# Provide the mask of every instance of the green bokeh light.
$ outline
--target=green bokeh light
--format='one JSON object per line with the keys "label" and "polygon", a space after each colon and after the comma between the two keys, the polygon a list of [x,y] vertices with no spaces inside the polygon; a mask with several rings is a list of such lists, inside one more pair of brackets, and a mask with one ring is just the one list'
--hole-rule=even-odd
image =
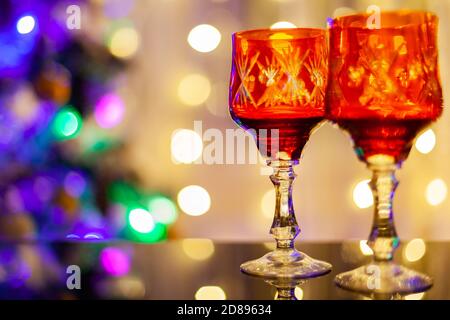
{"label": "green bokeh light", "polygon": [[[114,181],[108,188],[107,194],[108,198],[111,202],[119,204],[127,209],[124,218],[124,227],[121,232],[122,236],[133,241],[150,243],[165,240],[167,237],[167,225],[173,223],[176,219],[178,215],[176,206],[171,199],[161,194],[149,194],[142,191],[131,184],[124,181]],[[140,232],[133,227],[130,222],[130,213],[135,209],[142,209],[148,211],[152,215],[155,224],[152,230],[146,233]]]}
{"label": "green bokeh light", "polygon": [[156,221],[166,225],[169,225],[175,222],[178,216],[177,209],[173,201],[165,196],[159,195],[155,195],[149,199],[148,204],[148,209]]}
{"label": "green bokeh light", "polygon": [[126,207],[129,211],[137,207],[140,201],[140,195],[137,189],[132,186],[132,185],[127,183],[123,181],[116,181],[109,186],[107,193],[109,199],[113,202],[120,203]]}
{"label": "green bokeh light", "polygon": [[156,223],[155,226],[152,231],[146,234],[138,233],[139,232],[134,233],[134,239],[138,241],[145,242],[149,243],[156,242],[163,240],[167,238],[167,231],[166,226],[160,223]]}
{"label": "green bokeh light", "polygon": [[127,218],[126,216],[127,226],[125,232],[125,234],[128,239],[140,242],[144,242],[148,243],[157,242],[163,240],[167,238],[167,229],[165,225],[161,223],[155,221],[155,224],[153,228],[150,232],[146,233],[139,232],[139,231],[134,229],[132,225],[130,224],[129,215],[132,210],[140,207],[130,207],[127,211]]}
{"label": "green bokeh light", "polygon": [[60,109],[56,115],[53,121],[52,126],[52,131],[55,137],[59,140],[63,140],[72,139],[76,137],[79,133],[82,127],[82,119],[79,113],[71,106],[67,106]]}

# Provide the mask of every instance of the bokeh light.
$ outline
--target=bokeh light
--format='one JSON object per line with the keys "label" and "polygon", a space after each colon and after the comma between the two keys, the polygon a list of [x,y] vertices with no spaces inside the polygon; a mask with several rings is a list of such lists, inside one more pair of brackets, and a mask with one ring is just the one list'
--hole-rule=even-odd
{"label": "bokeh light", "polygon": [[139,201],[139,193],[134,186],[124,181],[115,181],[109,186],[108,191],[108,197],[113,201],[117,203],[121,203],[128,207],[130,207]]}
{"label": "bokeh light", "polygon": [[209,193],[203,187],[196,185],[191,185],[182,189],[178,194],[177,198],[178,204],[182,211],[189,215],[194,216],[199,216],[204,214],[210,209],[211,201]]}
{"label": "bokeh light", "polygon": [[423,239],[421,239],[417,238],[410,241],[409,241],[404,250],[404,255],[407,261],[412,262],[418,261],[419,260],[425,255],[426,249],[426,245]]}
{"label": "bokeh light", "polygon": [[438,178],[439,179],[435,179],[428,184],[426,190],[426,199],[429,204],[433,206],[436,206],[442,203],[443,203],[447,196],[447,188],[446,184],[443,180]]}
{"label": "bokeh light", "polygon": [[224,291],[221,287],[217,286],[204,286],[200,288],[199,288],[195,294],[195,300],[226,300],[226,295]]}
{"label": "bokeh light", "polygon": [[371,189],[369,185],[370,180],[363,180],[357,184],[353,190],[353,200],[357,207],[362,209],[367,208],[373,205],[373,197]]}
{"label": "bokeh light", "polygon": [[100,240],[104,239],[104,236],[102,234],[95,232],[87,232],[83,237],[83,239],[88,240]]}
{"label": "bokeh light", "polygon": [[33,31],[36,25],[36,21],[34,17],[30,15],[28,15],[21,17],[17,22],[16,27],[17,31],[21,34],[27,34]]}
{"label": "bokeh light", "polygon": [[100,260],[102,268],[109,274],[115,276],[122,276],[128,273],[130,269],[131,264],[129,255],[121,249],[113,247],[107,247],[101,251],[100,256]]}
{"label": "bokeh light", "polygon": [[294,294],[298,301],[299,300],[303,300],[304,294],[304,293],[303,289],[299,287],[295,287],[294,292]]}
{"label": "bokeh light", "polygon": [[189,74],[183,78],[180,82],[178,86],[178,96],[181,102],[186,105],[191,106],[197,106],[203,104],[208,98],[211,92],[211,84],[208,78],[200,74]]}
{"label": "bokeh light", "polygon": [[79,173],[74,171],[70,171],[66,176],[64,179],[64,189],[67,193],[73,197],[77,198],[81,196],[84,191],[86,187],[86,181],[84,177]]}
{"label": "bokeh light", "polygon": [[44,176],[39,176],[41,177],[37,177],[33,184],[33,189],[36,194],[38,197],[42,202],[46,202],[51,200],[55,190],[55,186],[53,181],[49,178]]}
{"label": "bokeh light", "polygon": [[367,240],[360,240],[359,245],[360,251],[361,251],[363,255],[368,256],[373,255],[373,251],[369,246],[367,243]]}
{"label": "bokeh light", "polygon": [[274,188],[271,189],[265,192],[261,200],[261,209],[264,216],[268,218],[273,218],[274,214],[275,204],[275,192]]}
{"label": "bokeh light", "polygon": [[68,107],[61,108],[56,115],[53,121],[52,125],[52,129],[53,133],[57,139],[62,140],[75,138],[79,133],[81,129],[82,125],[82,120],[80,115],[72,106],[66,106]]}
{"label": "bokeh light", "polygon": [[420,292],[418,293],[411,294],[404,296],[405,301],[406,300],[422,300],[424,298],[425,294],[425,292]]}
{"label": "bokeh light", "polygon": [[138,300],[145,299],[146,288],[142,277],[134,275],[126,275],[121,277],[115,278],[107,277],[103,277],[99,278],[96,282],[95,289],[96,294],[104,299],[121,300]]}
{"label": "bokeh light", "polygon": [[415,146],[418,151],[423,154],[427,154],[431,152],[434,148],[436,143],[436,136],[433,130],[432,129],[428,129],[420,135],[417,139],[415,143]]}
{"label": "bokeh light", "polygon": [[191,259],[200,261],[205,260],[209,258],[214,254],[215,248],[213,242],[209,239],[184,239],[182,242],[182,248],[184,253]]}
{"label": "bokeh light", "polygon": [[174,132],[171,139],[171,153],[174,160],[181,163],[191,163],[198,159],[202,155],[203,149],[203,144],[202,139],[199,134],[192,130],[186,129],[182,129]]}
{"label": "bokeh light", "polygon": [[130,211],[128,218],[131,227],[138,232],[143,233],[148,233],[152,231],[155,226],[154,220],[151,214],[147,210],[140,208],[135,208]]}
{"label": "bokeh light", "polygon": [[[161,223],[156,222],[152,231],[147,233],[142,233],[137,231],[133,231],[135,232],[129,235],[132,240],[134,240],[147,243],[152,243],[163,240],[167,238],[167,229],[165,225]],[[132,231],[134,230],[133,228]]]}
{"label": "bokeh light", "polygon": [[139,48],[140,44],[140,38],[138,32],[134,28],[129,26],[125,26],[116,29],[113,33],[109,40],[108,46],[111,54],[119,58],[124,59],[130,58],[136,53]]}
{"label": "bokeh light", "polygon": [[155,221],[168,225],[174,223],[176,220],[178,215],[176,206],[171,199],[167,198],[163,196],[155,196],[149,200],[148,205],[148,210],[152,215]]}
{"label": "bokeh light", "polygon": [[[283,32],[277,32],[269,36],[269,39],[274,40],[288,40],[293,39],[293,36],[291,34]],[[280,49],[282,49],[284,45],[284,42],[281,42],[280,45],[281,46]]]}
{"label": "bokeh light", "polygon": [[119,124],[122,120],[124,115],[125,109],[124,104],[122,100],[117,94],[110,93],[101,97],[97,102],[95,106],[94,112],[94,116],[97,123],[100,127],[105,128],[111,128]]}
{"label": "bokeh light", "polygon": [[213,26],[206,24],[202,24],[193,28],[189,33],[187,40],[190,46],[195,50],[199,52],[205,53],[210,52],[216,49],[220,43],[221,39],[221,34],[219,30]]}
{"label": "bokeh light", "polygon": [[295,28],[298,27],[294,24],[290,22],[286,21],[279,21],[271,25],[270,29],[278,29],[291,28]]}

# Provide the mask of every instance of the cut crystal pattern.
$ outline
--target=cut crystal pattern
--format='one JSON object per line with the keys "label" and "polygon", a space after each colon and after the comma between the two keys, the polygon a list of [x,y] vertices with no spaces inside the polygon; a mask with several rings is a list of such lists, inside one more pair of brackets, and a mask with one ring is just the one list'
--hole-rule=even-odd
{"label": "cut crystal pattern", "polygon": [[241,82],[238,88],[236,95],[238,97],[240,105],[246,105],[249,100],[254,106],[257,106],[251,94],[253,84],[255,80],[253,76],[250,76],[250,72],[251,72],[258,59],[260,53],[258,53],[253,56],[249,63],[249,57],[246,55],[237,55],[235,61],[237,68],[237,72],[241,80]]}
{"label": "cut crystal pattern", "polygon": [[332,74],[337,75],[337,79],[332,78],[332,91],[341,106],[360,106],[370,110],[388,112],[399,107],[403,108],[409,106],[416,107],[440,103],[435,98],[440,96],[440,87],[436,68],[437,58],[436,49],[407,42],[412,40],[399,35],[387,38],[376,34],[363,34],[358,36],[358,52],[356,60],[348,50],[334,61],[331,70]]}
{"label": "cut crystal pattern", "polygon": [[257,108],[268,108],[278,106],[290,106],[295,107],[306,106],[322,108],[324,101],[327,82],[328,54],[327,49],[323,48],[315,52],[310,49],[302,50],[286,41],[284,46],[277,44],[263,51],[252,52],[250,59],[249,47],[236,54],[235,63],[240,83],[234,95],[234,100],[238,105],[245,106],[251,105]]}

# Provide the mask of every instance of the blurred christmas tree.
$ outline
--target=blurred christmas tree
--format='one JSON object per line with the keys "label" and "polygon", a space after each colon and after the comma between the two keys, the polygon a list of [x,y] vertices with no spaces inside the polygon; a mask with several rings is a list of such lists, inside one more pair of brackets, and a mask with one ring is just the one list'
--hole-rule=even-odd
{"label": "blurred christmas tree", "polygon": [[[171,199],[165,195],[144,193],[136,187],[136,181],[120,170],[116,156],[121,151],[122,142],[102,133],[121,123],[125,112],[125,106],[120,96],[115,93],[116,80],[128,65],[123,54],[103,41],[96,41],[78,30],[71,30],[67,27],[68,7],[77,5],[85,10],[92,10],[93,4],[87,1],[18,1],[4,0],[0,4],[0,238],[77,239],[94,240],[120,237],[145,242],[154,242],[167,238],[166,228],[177,218],[177,210]],[[107,19],[110,26],[123,25],[123,17]]]}

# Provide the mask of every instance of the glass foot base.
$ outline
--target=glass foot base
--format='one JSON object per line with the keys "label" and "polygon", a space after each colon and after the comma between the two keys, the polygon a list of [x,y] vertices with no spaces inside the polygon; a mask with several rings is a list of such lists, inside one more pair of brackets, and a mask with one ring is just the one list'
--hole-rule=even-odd
{"label": "glass foot base", "polygon": [[338,274],[335,279],[336,285],[344,289],[356,292],[363,293],[396,294],[406,294],[427,291],[432,285],[432,279],[428,276],[402,266],[391,262],[375,262],[344,273]]}
{"label": "glass foot base", "polygon": [[313,278],[329,273],[332,267],[329,263],[314,259],[294,249],[277,249],[269,253],[258,259],[246,262],[241,265],[240,268],[242,272],[249,275],[266,279],[291,279],[293,280]]}

